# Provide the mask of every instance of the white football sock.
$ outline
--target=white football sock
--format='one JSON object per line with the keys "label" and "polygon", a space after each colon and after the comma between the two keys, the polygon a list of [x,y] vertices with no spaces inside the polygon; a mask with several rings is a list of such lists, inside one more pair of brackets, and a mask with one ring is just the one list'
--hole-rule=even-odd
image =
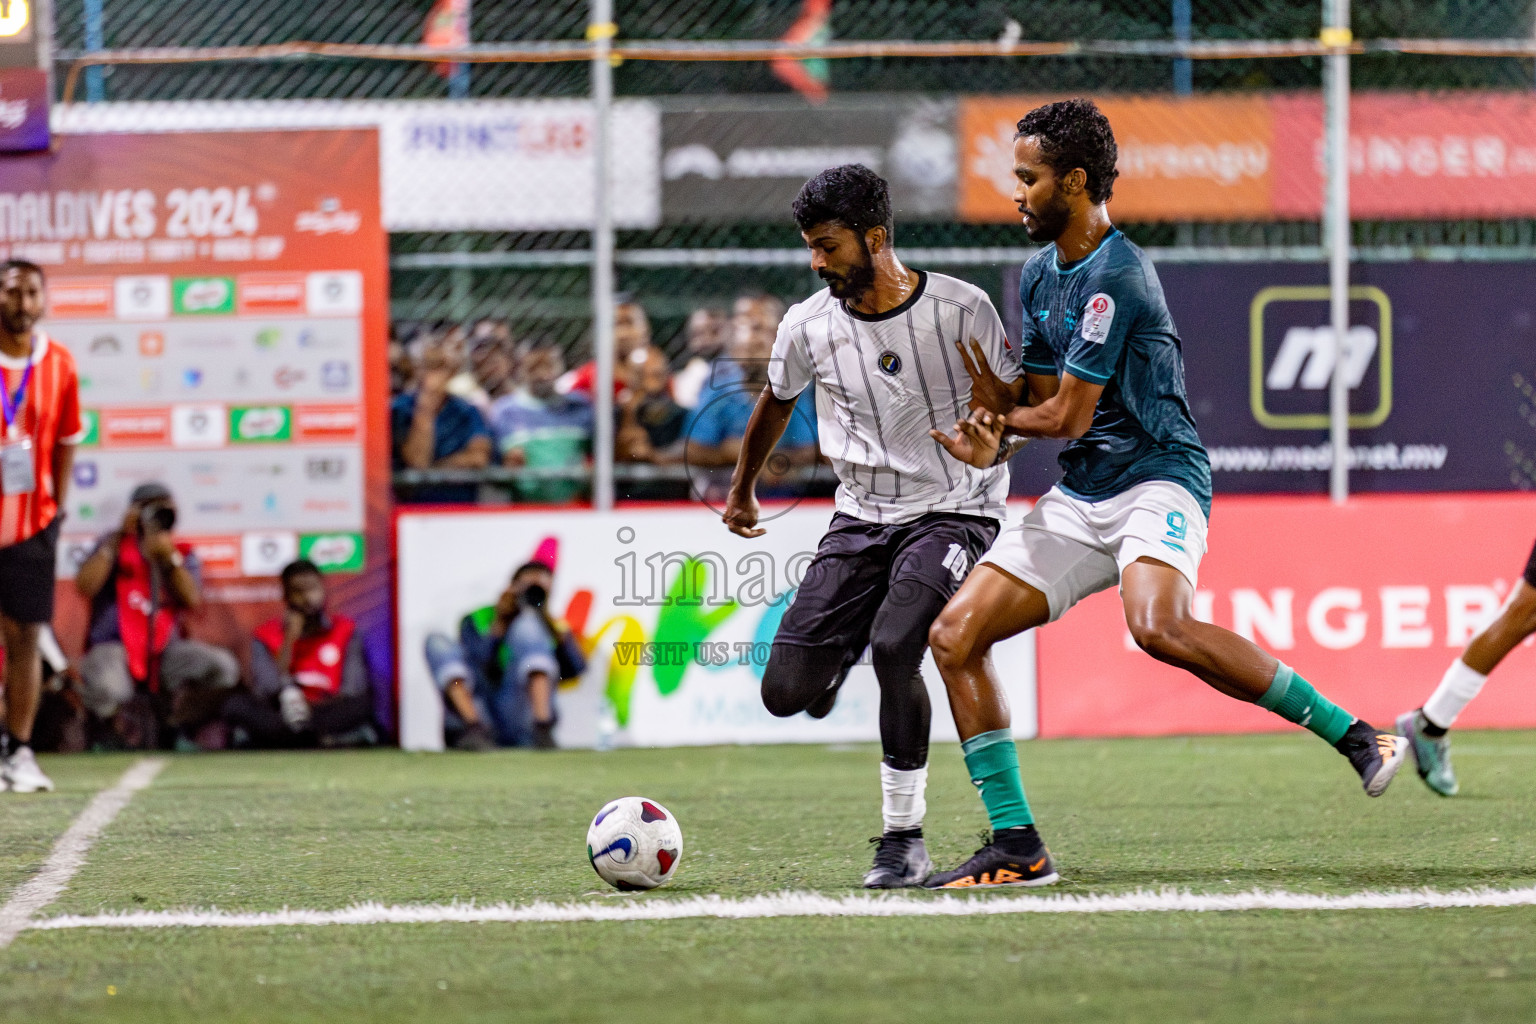
{"label": "white football sock", "polygon": [[921,827],[926,809],[925,791],[928,767],[906,771],[898,770],[882,762],[880,766],[881,782],[883,798],[882,809],[884,828],[886,832],[915,829]]}
{"label": "white football sock", "polygon": [[1478,694],[1487,680],[1487,676],[1475,671],[1458,658],[1447,670],[1438,687],[1422,707],[1423,714],[1430,723],[1442,729],[1449,729],[1462,711]]}

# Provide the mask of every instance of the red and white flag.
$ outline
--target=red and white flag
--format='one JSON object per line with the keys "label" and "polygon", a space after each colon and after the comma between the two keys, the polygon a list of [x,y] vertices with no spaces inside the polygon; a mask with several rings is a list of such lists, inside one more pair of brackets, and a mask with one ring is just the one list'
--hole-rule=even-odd
{"label": "red and white flag", "polygon": [[[818,58],[800,60],[789,58],[777,58],[771,64],[774,75],[798,91],[814,104],[824,103],[830,94],[827,84],[829,76],[828,61]],[[793,43],[825,43],[831,38],[830,19],[832,0],[803,0],[801,14],[783,37],[782,41]]]}
{"label": "red and white flag", "polygon": [[[470,0],[437,0],[425,20],[422,44],[429,48],[443,50],[456,50],[469,45]],[[435,65],[435,72],[442,77],[450,77],[453,72],[454,64],[440,63]]]}

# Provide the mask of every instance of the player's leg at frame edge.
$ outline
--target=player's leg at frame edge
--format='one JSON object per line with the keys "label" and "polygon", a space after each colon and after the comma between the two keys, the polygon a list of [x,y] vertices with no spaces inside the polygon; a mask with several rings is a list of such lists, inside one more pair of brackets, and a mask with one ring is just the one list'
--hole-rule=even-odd
{"label": "player's leg at frame edge", "polygon": [[1448,732],[1463,710],[1479,694],[1491,673],[1514,648],[1536,632],[1536,549],[1533,550],[1522,579],[1517,582],[1495,619],[1479,632],[1447,670],[1435,691],[1420,707],[1397,716],[1396,731],[1410,741],[1410,752],[1420,777],[1431,790],[1445,797],[1455,796],[1460,788],[1451,763]]}

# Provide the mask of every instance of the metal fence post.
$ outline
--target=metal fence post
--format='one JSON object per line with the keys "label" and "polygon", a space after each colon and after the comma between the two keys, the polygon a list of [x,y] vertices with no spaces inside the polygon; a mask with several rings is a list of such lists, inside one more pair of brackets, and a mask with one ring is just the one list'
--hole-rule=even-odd
{"label": "metal fence post", "polygon": [[[1174,40],[1181,42],[1189,42],[1192,38],[1192,0],[1172,0],[1171,20]],[[1190,95],[1193,90],[1192,74],[1193,61],[1187,57],[1176,59],[1173,63],[1173,91],[1179,95]]]}
{"label": "metal fence post", "polygon": [[[85,50],[94,52],[104,49],[103,0],[84,0],[83,11]],[[87,101],[93,103],[104,101],[104,68],[99,65],[93,65],[85,70]]]}
{"label": "metal fence post", "polygon": [[1330,476],[1330,496],[1335,503],[1346,502],[1349,492],[1349,383],[1346,375],[1349,316],[1349,290],[1351,230],[1349,200],[1349,122],[1350,58],[1345,48],[1351,41],[1349,0],[1324,0],[1324,23],[1320,38],[1324,44],[1339,48],[1325,58],[1325,87],[1327,158],[1327,178],[1324,235],[1329,257],[1330,320],[1334,337],[1334,360],[1330,391],[1330,439],[1333,458]]}
{"label": "metal fence post", "polygon": [[592,496],[594,508],[604,512],[614,506],[613,464],[614,460],[614,239],[609,178],[612,88],[611,41],[617,30],[612,20],[612,0],[591,0],[587,37],[593,44],[591,79],[594,133],[594,198],[591,275],[595,368],[594,399],[595,425],[593,444],[594,463]]}
{"label": "metal fence post", "polygon": [[[467,63],[458,63],[451,65],[452,69],[449,81],[449,97],[455,99],[466,99],[469,95],[470,87],[471,65]],[[465,21],[466,31],[465,46],[469,45],[472,35],[472,25],[473,9],[472,0],[465,0]]]}

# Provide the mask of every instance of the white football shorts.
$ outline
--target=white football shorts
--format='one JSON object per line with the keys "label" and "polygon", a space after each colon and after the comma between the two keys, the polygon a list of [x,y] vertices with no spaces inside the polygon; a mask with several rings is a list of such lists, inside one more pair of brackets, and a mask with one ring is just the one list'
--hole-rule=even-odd
{"label": "white football shorts", "polygon": [[1197,588],[1199,564],[1207,549],[1208,520],[1193,496],[1181,485],[1164,481],[1148,481],[1110,498],[1094,502],[1076,498],[1054,486],[1021,521],[1006,525],[980,562],[991,564],[1041,591],[1047,597],[1052,622],[1084,598],[1118,583],[1125,566],[1147,556],[1173,566]]}

